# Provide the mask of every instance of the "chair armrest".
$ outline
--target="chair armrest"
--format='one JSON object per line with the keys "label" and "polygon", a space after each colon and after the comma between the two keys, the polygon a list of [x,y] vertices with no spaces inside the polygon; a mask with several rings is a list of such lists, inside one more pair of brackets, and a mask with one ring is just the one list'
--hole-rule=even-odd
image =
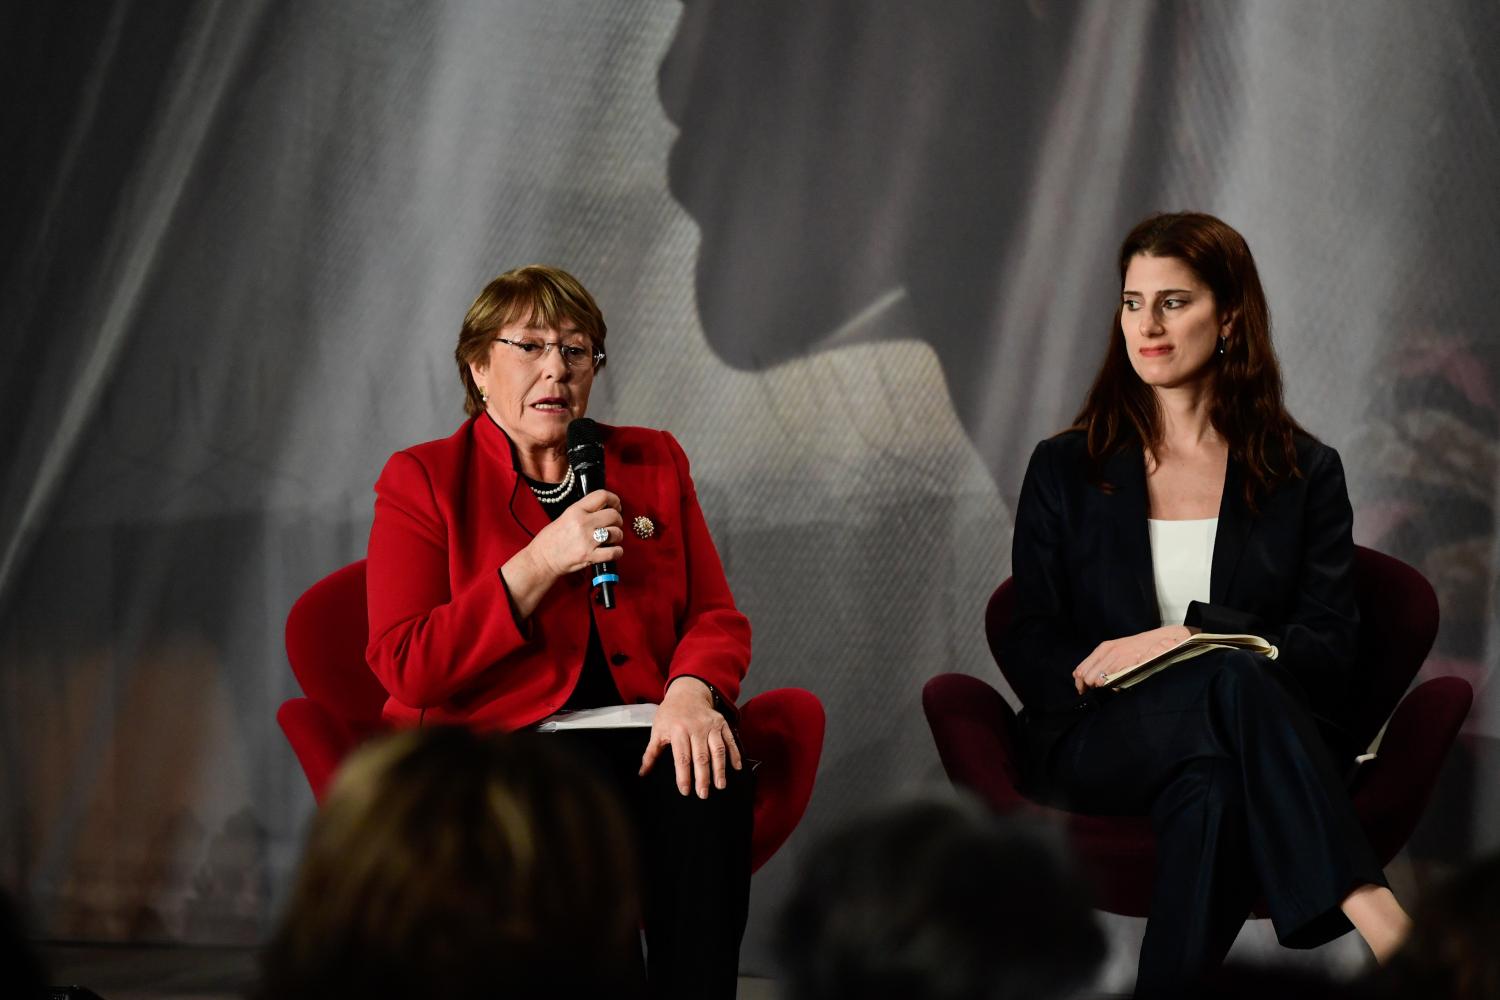
{"label": "chair armrest", "polygon": [[811,796],[824,742],[826,716],[820,700],[809,691],[794,688],[782,688],[760,693],[740,708],[739,727],[743,754],[762,763],[755,773],[756,782],[751,853],[751,872],[760,868],[788,838],[803,817]]}
{"label": "chair armrest", "polygon": [[1387,864],[1408,840],[1427,805],[1441,767],[1473,702],[1473,691],[1469,682],[1456,676],[1430,679],[1409,692],[1398,706],[1389,723],[1375,759],[1367,765],[1357,779],[1353,794],[1355,808],[1381,864]]}
{"label": "chair armrest", "polygon": [[360,742],[360,738],[345,723],[323,706],[309,698],[294,698],[282,703],[276,716],[299,761],[317,802],[322,802],[334,773],[345,756]]}
{"label": "chair armrest", "polygon": [[935,676],[924,685],[922,698],[924,710],[946,773],[955,785],[974,792],[1001,814],[1030,808],[1030,802],[1019,792],[1019,765],[1014,749],[1015,714],[1002,695],[984,680],[965,674],[952,673]]}

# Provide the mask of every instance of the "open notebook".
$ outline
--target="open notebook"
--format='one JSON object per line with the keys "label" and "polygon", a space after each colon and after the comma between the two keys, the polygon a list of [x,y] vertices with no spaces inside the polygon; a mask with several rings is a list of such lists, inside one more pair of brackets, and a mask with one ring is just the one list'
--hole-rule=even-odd
{"label": "open notebook", "polygon": [[1122,690],[1137,684],[1161,670],[1193,658],[1215,649],[1245,649],[1273,660],[1278,656],[1278,648],[1261,637],[1247,634],[1198,633],[1162,652],[1141,662],[1107,675],[1101,684],[1115,690]]}

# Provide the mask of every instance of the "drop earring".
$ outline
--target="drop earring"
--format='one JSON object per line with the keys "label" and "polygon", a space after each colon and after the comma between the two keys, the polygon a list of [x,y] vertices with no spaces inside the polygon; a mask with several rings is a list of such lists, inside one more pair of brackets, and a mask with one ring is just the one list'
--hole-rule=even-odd
{"label": "drop earring", "polygon": [[1227,338],[1222,335],[1218,339],[1216,355],[1223,357],[1226,353]]}
{"label": "drop earring", "polygon": [[[482,402],[487,404],[488,400],[488,396],[486,388],[482,386],[480,386],[478,391]],[[1221,339],[1220,353],[1222,353],[1222,337]]]}

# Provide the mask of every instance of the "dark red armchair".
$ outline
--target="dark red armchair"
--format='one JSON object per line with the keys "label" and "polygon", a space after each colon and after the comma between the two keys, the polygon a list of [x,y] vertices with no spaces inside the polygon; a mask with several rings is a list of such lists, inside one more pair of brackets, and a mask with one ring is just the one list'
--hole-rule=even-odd
{"label": "dark red armchair", "polygon": [[[367,625],[364,559],[331,573],[308,589],[291,608],[286,625],[286,646],[291,667],[306,697],[284,701],[276,716],[301,764],[316,799],[321,800],[339,763],[357,744],[389,728],[380,715],[387,695],[366,664]],[[740,734],[746,753],[762,762],[757,770],[751,870],[758,869],[786,840],[800,820],[809,802],[821,753],[825,729],[825,713],[816,695],[802,689],[786,688],[763,692],[741,706]]]}
{"label": "dark red armchair", "polygon": [[[1437,632],[1439,612],[1432,586],[1417,570],[1392,557],[1356,546],[1356,595],[1361,617],[1358,664],[1361,678],[1350,719],[1358,745],[1368,745],[1389,718],[1378,756],[1361,769],[1351,790],[1357,813],[1382,865],[1388,864],[1410,836],[1429,800],[1440,767],[1473,701],[1468,681],[1453,676],[1427,680],[1402,697],[1428,654]],[[1031,802],[1018,789],[1019,770],[1015,746],[1016,714],[997,690],[983,680],[965,674],[945,674],[933,678],[924,686],[923,706],[945,770],[954,784],[974,791],[999,812],[1048,816],[1063,826],[1104,910],[1130,916],[1148,916],[1155,865],[1155,840],[1146,817],[1103,817],[1065,812]],[[997,644],[1012,615],[1011,580],[1004,581],[991,597],[986,614],[986,634],[1002,674],[1010,676]]]}

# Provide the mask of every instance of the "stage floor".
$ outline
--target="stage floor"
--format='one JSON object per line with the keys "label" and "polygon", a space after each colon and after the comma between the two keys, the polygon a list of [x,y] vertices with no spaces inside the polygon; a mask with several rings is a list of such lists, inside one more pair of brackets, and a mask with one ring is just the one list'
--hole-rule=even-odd
{"label": "stage floor", "polygon": [[[255,980],[255,949],[248,948],[164,946],[84,945],[48,943],[37,946],[48,966],[52,986],[80,985],[90,988],[104,1000],[241,1000]],[[776,1000],[777,994],[773,980],[742,976],[738,994],[740,1000]]]}

